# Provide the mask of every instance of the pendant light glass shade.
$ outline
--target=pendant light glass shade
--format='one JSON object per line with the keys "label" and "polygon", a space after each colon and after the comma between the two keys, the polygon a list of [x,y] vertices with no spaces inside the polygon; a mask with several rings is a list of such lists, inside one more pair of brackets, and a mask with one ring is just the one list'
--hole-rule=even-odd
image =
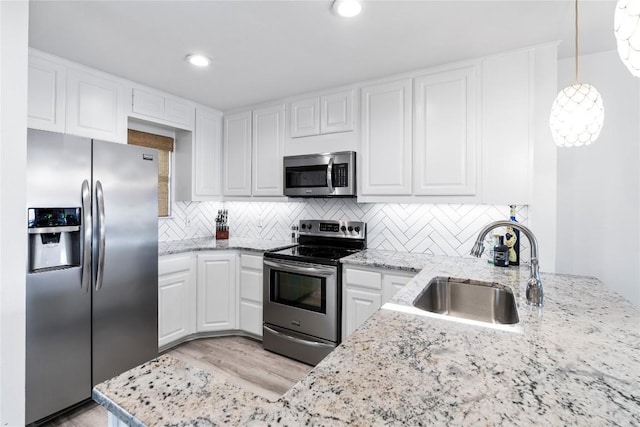
{"label": "pendant light glass shade", "polygon": [[595,87],[585,83],[578,83],[578,60],[579,56],[578,43],[578,0],[575,0],[575,81],[573,85],[566,87],[559,92],[552,105],[550,117],[550,127],[554,141],[560,147],[577,147],[591,144],[599,137],[604,121],[604,111],[602,97]]}
{"label": "pendant light glass shade", "polygon": [[635,76],[640,77],[640,0],[619,0],[615,11],[614,26],[617,43],[618,52],[623,62],[629,70]]}
{"label": "pendant light glass shade", "polygon": [[602,97],[594,86],[583,83],[577,83],[562,89],[553,103],[550,118],[550,126],[555,143],[561,147],[575,147],[589,145],[598,138],[604,121],[604,113]]}

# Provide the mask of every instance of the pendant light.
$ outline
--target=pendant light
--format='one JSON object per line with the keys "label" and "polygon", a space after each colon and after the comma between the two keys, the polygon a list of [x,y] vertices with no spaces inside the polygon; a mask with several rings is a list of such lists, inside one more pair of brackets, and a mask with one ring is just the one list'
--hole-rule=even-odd
{"label": "pendant light", "polygon": [[623,62],[632,74],[637,77],[640,77],[640,0],[619,0],[616,6],[614,22],[614,27],[617,44],[618,52]]}
{"label": "pendant light", "polygon": [[602,98],[596,88],[586,83],[579,83],[578,78],[578,1],[575,0],[575,77],[574,84],[563,89],[559,92],[552,106],[550,118],[550,126],[553,138],[556,144],[561,147],[573,147],[589,145],[597,139],[601,131],[604,119],[604,112]]}

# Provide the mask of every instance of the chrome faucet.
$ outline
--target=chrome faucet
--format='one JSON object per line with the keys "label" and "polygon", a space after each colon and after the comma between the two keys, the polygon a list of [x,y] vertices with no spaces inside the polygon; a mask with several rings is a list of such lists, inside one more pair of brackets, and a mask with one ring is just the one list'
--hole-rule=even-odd
{"label": "chrome faucet", "polygon": [[484,250],[484,240],[489,232],[494,229],[500,227],[511,227],[520,230],[529,240],[531,249],[530,270],[530,277],[527,283],[526,292],[526,300],[528,305],[543,307],[543,289],[539,271],[538,252],[538,245],[537,240],[530,229],[518,223],[507,220],[501,220],[490,223],[480,231],[477,239],[471,251],[472,256],[480,257]]}

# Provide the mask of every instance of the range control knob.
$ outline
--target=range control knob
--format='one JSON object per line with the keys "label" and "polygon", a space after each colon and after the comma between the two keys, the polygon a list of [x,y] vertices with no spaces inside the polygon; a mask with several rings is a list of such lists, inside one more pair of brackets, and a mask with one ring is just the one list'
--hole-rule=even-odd
{"label": "range control knob", "polygon": [[350,227],[349,225],[348,230],[350,233],[353,231],[353,227],[351,226]]}
{"label": "range control knob", "polygon": [[307,227],[310,231],[312,229],[312,225],[311,224],[307,224]]}
{"label": "range control knob", "polygon": [[340,228],[342,232],[345,232],[346,231],[346,227],[345,226],[341,226],[341,228]]}
{"label": "range control knob", "polygon": [[355,227],[355,232],[358,233],[360,232],[360,227],[358,226]]}
{"label": "range control knob", "polygon": [[301,227],[303,230],[306,229],[306,224],[301,224]]}

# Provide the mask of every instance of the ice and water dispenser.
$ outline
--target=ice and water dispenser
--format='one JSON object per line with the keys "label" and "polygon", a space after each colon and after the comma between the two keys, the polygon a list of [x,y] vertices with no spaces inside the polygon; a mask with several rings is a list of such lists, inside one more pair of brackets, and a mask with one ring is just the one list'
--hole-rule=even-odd
{"label": "ice and water dispenser", "polygon": [[34,273],[78,266],[81,264],[81,208],[28,208],[29,257],[29,272]]}

